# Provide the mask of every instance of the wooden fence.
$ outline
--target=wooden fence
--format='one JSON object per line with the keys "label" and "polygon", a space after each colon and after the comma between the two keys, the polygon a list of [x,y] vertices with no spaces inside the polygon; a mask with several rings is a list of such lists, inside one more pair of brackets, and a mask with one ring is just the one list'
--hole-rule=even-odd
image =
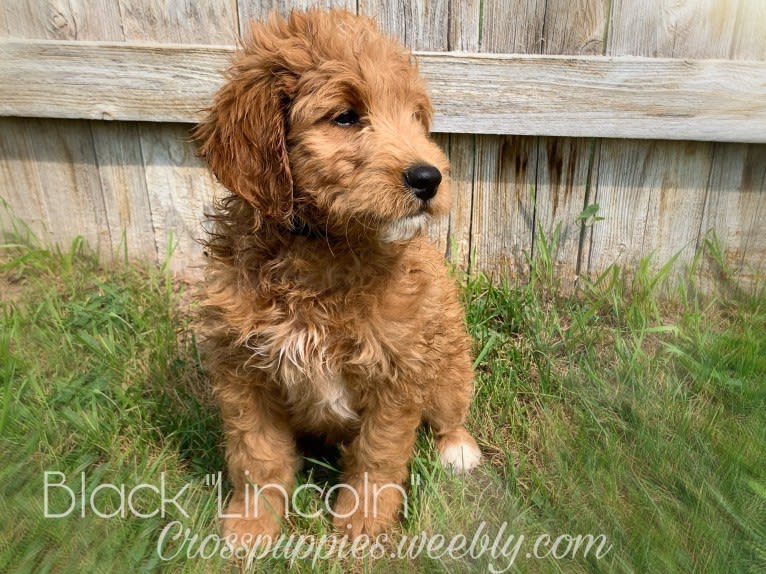
{"label": "wooden fence", "polygon": [[[191,2],[138,0],[67,1],[7,0],[0,7],[0,196],[43,240],[65,244],[79,234],[106,256],[123,251],[155,262],[164,258],[170,241],[176,246],[171,267],[180,273],[195,273],[201,263],[200,220],[218,186],[188,144],[190,126],[216,89],[238,33],[246,33],[248,19],[309,5],[342,6],[375,17],[383,30],[397,36],[416,52],[436,104],[435,132],[452,161],[453,213],[433,231],[449,256],[467,269],[514,276],[526,274],[528,256],[539,250],[539,238],[559,232],[554,261],[565,285],[581,274],[597,274],[614,262],[630,266],[651,253],[659,265],[678,253],[677,266],[686,266],[711,230],[722,240],[729,265],[745,280],[766,271],[766,6],[765,0],[375,0],[308,2],[229,0]],[[597,203],[601,220],[588,225],[577,217],[585,207]]]}

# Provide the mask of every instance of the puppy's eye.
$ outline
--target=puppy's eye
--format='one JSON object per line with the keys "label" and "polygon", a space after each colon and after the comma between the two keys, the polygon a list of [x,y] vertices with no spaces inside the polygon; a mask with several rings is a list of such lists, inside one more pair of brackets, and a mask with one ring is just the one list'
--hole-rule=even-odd
{"label": "puppy's eye", "polygon": [[342,127],[349,127],[358,124],[360,120],[359,114],[353,109],[349,109],[334,117],[332,121],[335,124]]}

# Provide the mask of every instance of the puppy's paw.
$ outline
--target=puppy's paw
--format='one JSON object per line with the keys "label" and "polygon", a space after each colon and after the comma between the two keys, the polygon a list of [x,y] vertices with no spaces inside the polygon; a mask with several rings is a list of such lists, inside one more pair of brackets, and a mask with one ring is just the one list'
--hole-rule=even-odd
{"label": "puppy's paw", "polygon": [[476,442],[473,438],[465,429],[462,428],[444,435],[437,440],[437,444],[440,455],[440,460],[445,467],[457,474],[468,473],[479,465],[481,458],[481,453]]}
{"label": "puppy's paw", "polygon": [[357,497],[350,489],[344,489],[340,491],[332,513],[334,517],[333,522],[340,535],[348,535],[352,540],[362,535],[374,537],[388,529],[396,520],[403,498],[399,489],[389,485],[383,485],[367,484],[368,491],[367,495],[363,490],[356,489]]}
{"label": "puppy's paw", "polygon": [[225,515],[221,519],[222,536],[231,548],[245,548],[250,549],[273,544],[280,533],[280,517],[270,510],[262,510],[257,516],[246,514],[244,510],[244,504],[233,501],[229,504]]}

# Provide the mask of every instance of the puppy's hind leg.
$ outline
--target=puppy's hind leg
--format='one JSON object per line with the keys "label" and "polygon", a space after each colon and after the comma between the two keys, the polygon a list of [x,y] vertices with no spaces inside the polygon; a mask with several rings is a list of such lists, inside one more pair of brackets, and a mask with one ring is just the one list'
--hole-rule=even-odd
{"label": "puppy's hind leg", "polygon": [[480,464],[481,453],[475,440],[464,427],[473,392],[473,371],[469,354],[467,352],[445,358],[445,363],[433,385],[429,403],[425,411],[425,420],[434,432],[437,446],[442,464],[455,473],[468,473]]}
{"label": "puppy's hind leg", "polygon": [[270,398],[267,391],[255,381],[244,381],[234,376],[216,386],[216,397],[222,412],[226,437],[226,455],[229,478],[233,485],[233,493],[222,519],[222,531],[228,542],[234,546],[252,547],[264,542],[272,542],[279,532],[281,518],[286,515],[297,465],[297,458],[294,436],[286,418],[279,407]]}

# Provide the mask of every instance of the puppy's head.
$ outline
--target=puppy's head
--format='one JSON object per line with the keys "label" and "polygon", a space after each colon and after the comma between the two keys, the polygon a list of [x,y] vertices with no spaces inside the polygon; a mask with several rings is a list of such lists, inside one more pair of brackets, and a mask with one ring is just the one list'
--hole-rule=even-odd
{"label": "puppy's head", "polygon": [[221,183],[253,205],[263,217],[282,221],[287,227],[296,216],[319,231],[348,238],[356,234],[388,241],[406,240],[417,234],[430,217],[443,215],[449,210],[448,162],[441,150],[427,137],[433,108],[412,58],[398,43],[380,34],[371,20],[340,11],[322,12],[293,12],[286,21],[274,15],[267,24],[252,23],[252,35],[237,56],[207,118],[196,128],[195,137],[200,141],[200,151]]}

